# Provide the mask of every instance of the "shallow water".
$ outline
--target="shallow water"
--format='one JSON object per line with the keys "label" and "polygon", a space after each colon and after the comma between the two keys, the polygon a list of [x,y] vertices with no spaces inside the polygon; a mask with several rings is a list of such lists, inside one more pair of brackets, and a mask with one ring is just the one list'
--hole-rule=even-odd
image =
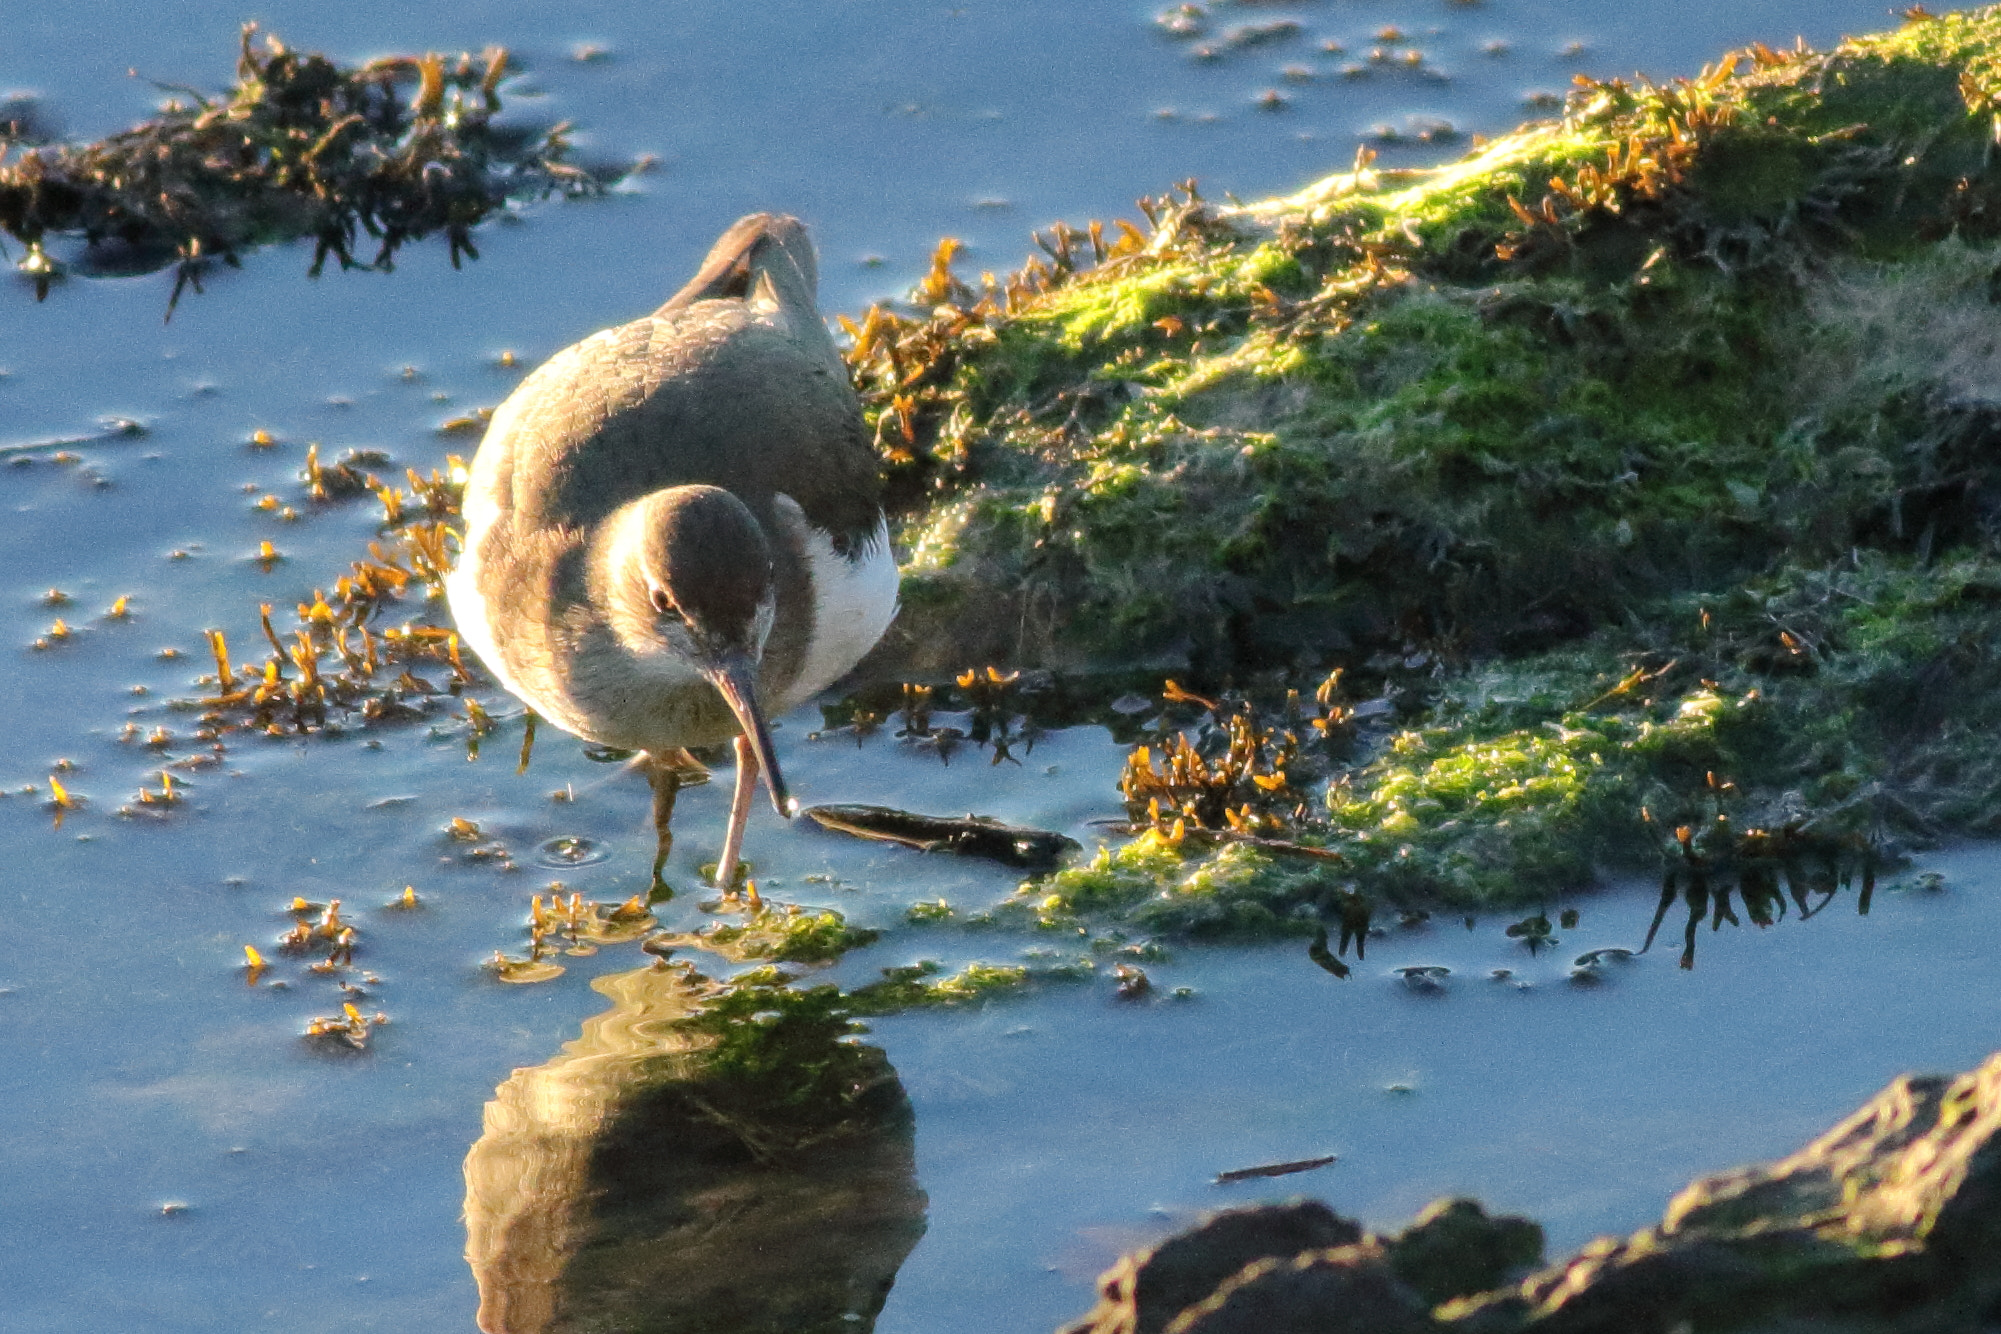
{"label": "shallow water", "polygon": [[[575,231],[550,221],[516,262],[483,262],[506,275],[456,283],[485,328],[526,351],[548,352],[671,292],[723,225],[758,207],[794,212],[812,222],[825,255],[824,306],[843,311],[906,289],[941,234],[965,238],[969,265],[1012,268],[1029,251],[1027,232],[1058,218],[1132,216],[1132,200],[1195,176],[1209,193],[1250,199],[1296,188],[1351,162],[1359,137],[1393,126],[1403,139],[1377,145],[1402,163],[1459,151],[1465,141],[1428,147],[1412,137],[1424,122],[1447,121],[1463,135],[1503,131],[1540,112],[1528,99],[1566,92],[1574,75],[1691,74],[1726,49],[1756,40],[1783,46],[1799,34],[1820,45],[1891,21],[1880,0],[1697,0],[1662,24],[1657,8],[1624,0],[1324,0],[1295,4],[1219,4],[1209,36],[1177,42],[1151,21],[1163,3],[938,3],[931,0],[688,0],[668,6],[601,0],[558,7],[497,0],[438,9],[375,0],[330,7],[283,0],[256,6],[189,0],[150,22],[127,0],[85,0],[13,16],[0,58],[0,89],[40,90],[75,135],[106,134],[149,112],[159,95],[147,80],[208,86],[228,75],[239,22],[254,17],[293,46],[356,58],[392,51],[507,46],[528,73],[509,104],[526,116],[577,122],[585,153],[623,160],[650,151],[663,165],[619,205],[595,207]],[[1297,35],[1237,49],[1224,40],[1231,30],[1287,17],[1301,24]],[[1267,88],[1288,96],[1284,111],[1258,109]],[[298,267],[266,258],[295,292]],[[1213,63],[1189,58],[1203,44],[1225,47]],[[350,276],[371,298],[387,284]],[[1399,63],[1413,49],[1424,57],[1416,71]]]}
{"label": "shallow water", "polygon": [[[1081,1310],[1084,1284],[1119,1253],[1221,1205],[1308,1194],[1378,1229],[1401,1228],[1430,1199],[1462,1193],[1542,1222],[1553,1258],[1604,1232],[1625,1232],[1657,1218],[1668,1197],[1694,1175],[1793,1151],[1902,1071],[1966,1069],[2001,1043],[1997,854],[1980,848],[1926,860],[1949,876],[1950,892],[1881,894],[1865,919],[1845,896],[1809,923],[1702,933],[1695,970],[1683,973],[1666,943],[1585,986],[1570,981],[1571,960],[1588,948],[1640,945],[1653,896],[1638,887],[1587,901],[1580,926],[1534,960],[1489,917],[1470,931],[1451,921],[1370,943],[1368,964],[1340,982],[1309,965],[1297,944],[1260,950],[1188,949],[1148,971],[1157,988],[1192,986],[1195,998],[1138,1006],[1053,994],[967,1018],[897,1017],[873,1025],[917,1107],[918,1173],[931,1197],[931,1231],[905,1268],[878,1329],[921,1331],[955,1300],[1022,1311],[999,1328],[1037,1330]],[[1217,1172],[1338,1153],[1333,1166],[1291,1177],[1214,1186]],[[1443,993],[1414,993],[1392,969],[1413,965],[1449,966]],[[1035,1217],[1034,1227],[996,1226],[996,1217]]]}
{"label": "shallow water", "polygon": [[[456,274],[433,252],[408,249],[396,273],[307,279],[297,250],[260,254],[162,323],[168,277],[72,282],[37,306],[23,287],[0,294],[0,645],[0,788],[43,787],[0,801],[0,1095],[12,1131],[0,1145],[0,1325],[45,1331],[469,1329],[475,1300],[459,1218],[462,1159],[497,1083],[552,1056],[604,1002],[586,984],[641,961],[632,946],[603,950],[543,987],[496,986],[478,963],[520,943],[527,899],[555,878],[601,901],[642,887],[650,843],[644,786],[545,730],[529,775],[514,775],[512,726],[472,765],[452,718],[325,743],[233,738],[224,766],[187,775],[189,802],[162,821],[115,816],[163,758],[114,738],[127,719],[181,733],[166,754],[195,754],[167,701],[202,670],[205,627],[251,644],[259,598],[286,607],[345,567],[373,533],[373,505],[312,510],[295,481],[305,445],[378,447],[423,470],[471,446],[434,428],[507,392],[503,347],[526,363],[658,301],[725,222],[754,207],[808,216],[826,253],[826,306],[851,312],[908,282],[940,233],[967,236],[975,265],[1012,265],[1042,222],[1109,215],[1189,174],[1248,199],[1345,165],[1371,127],[1442,117],[1466,133],[1502,131],[1575,70],[1689,72],[1728,43],[1877,25],[1880,5],[1701,6],[1661,33],[1628,6],[1330,0],[1238,15],[1297,14],[1301,35],[1203,64],[1154,30],[1145,6],[931,5],[454,7],[264,5],[258,15],[292,43],[346,54],[507,42],[531,67],[523,113],[580,120],[596,153],[659,152],[666,165],[605,202],[531,208],[480,235],[483,260]],[[1703,935],[1698,969],[1683,974],[1666,948],[1581,989],[1565,980],[1574,953],[1642,935],[1651,894],[1596,897],[1555,954],[1529,959],[1493,919],[1389,935],[1345,984],[1309,965],[1300,947],[1183,949],[1148,972],[1194,997],[1122,1006],[1097,982],[968,1011],[877,1020],[873,1030],[911,1095],[930,1231],[905,1264],[879,1328],[1044,1330],[1087,1305],[1090,1277],[1121,1248],[1216,1204],[1307,1191],[1383,1227],[1450,1190],[1540,1217],[1555,1249],[1645,1222],[1690,1174],[1790,1149],[1903,1068],[1962,1068],[1997,1045],[1995,854],[1975,849],[1937,858],[1947,893],[1882,893],[1867,920],[1842,901],[1810,923]],[[1047,737],[1018,769],[966,750],[948,767],[893,740],[807,742],[808,713],[778,733],[802,797],[985,812],[1092,836],[1087,821],[1111,814],[1117,747],[1091,729]],[[153,100],[123,69],[202,83],[225,74],[238,9],[104,4],[24,15],[0,56],[0,87],[39,88],[80,135],[117,128]],[[1010,872],[788,828],[759,813],[749,846],[772,893],[890,927],[918,896],[977,907],[1013,889]],[[345,901],[390,1024],[358,1060],[307,1052],[296,1034],[342,1000],[332,983],[279,963],[288,990],[243,985],[241,946],[269,947],[292,895]],[[1047,942],[903,928],[842,965],[844,979],[916,959],[1008,958]],[[1449,76],[1283,79],[1288,63],[1329,74],[1394,22]],[[683,798],[675,873],[684,885],[720,836],[722,784]],[[514,850],[518,872],[464,860],[441,826],[468,817]],[[1341,1161],[1309,1176],[1216,1188],[1218,1170],[1328,1153]],[[536,865],[533,850],[559,834],[594,839],[608,856],[573,870]],[[55,831],[41,802],[56,761],[89,804]],[[1448,965],[1444,995],[1412,994],[1390,967]],[[26,647],[60,615],[76,632],[42,652]],[[302,510],[289,525],[253,507],[268,492]],[[427,903],[414,914],[379,909],[408,883]],[[266,537],[287,557],[268,573],[248,559]],[[1285,90],[1287,110],[1256,110],[1262,88]],[[1380,143],[1404,161],[1447,149]],[[700,919],[689,893],[668,925]],[[129,593],[131,620],[100,618]],[[1509,966],[1529,990],[1488,979]]]}

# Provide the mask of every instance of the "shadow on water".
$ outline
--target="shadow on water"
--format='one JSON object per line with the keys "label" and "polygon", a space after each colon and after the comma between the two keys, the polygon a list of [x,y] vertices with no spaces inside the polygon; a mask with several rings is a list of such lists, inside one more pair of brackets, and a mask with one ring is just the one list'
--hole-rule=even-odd
{"label": "shadow on water", "polygon": [[903,1261],[925,1231],[927,1197],[915,1179],[914,1120],[903,1086],[881,1051],[858,1042],[832,988],[786,992],[779,974],[765,970],[719,985],[685,965],[661,963],[595,981],[612,1003],[549,1063],[513,1072],[485,1108],[483,1133],[465,1158],[467,1255],[479,1287],[478,1327],[489,1334],[545,1334],[596,1329],[790,1334],[871,1329]]}

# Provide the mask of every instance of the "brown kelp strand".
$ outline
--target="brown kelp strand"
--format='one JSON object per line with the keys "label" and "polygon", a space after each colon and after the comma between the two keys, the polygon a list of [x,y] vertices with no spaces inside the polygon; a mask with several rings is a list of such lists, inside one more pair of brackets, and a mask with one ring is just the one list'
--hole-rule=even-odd
{"label": "brown kelp strand", "polygon": [[962,817],[929,816],[884,806],[856,804],[810,806],[799,814],[825,829],[875,841],[888,842],[926,852],[947,852],[992,860],[1031,871],[1052,869],[1063,856],[1078,849],[1076,841],[1054,831],[1007,824],[991,817],[970,814]]}
{"label": "brown kelp strand", "polygon": [[[1136,273],[1170,252],[1190,259],[1205,254],[1215,214],[1190,180],[1166,196],[1139,200],[1144,226],[1120,218],[1109,225],[1094,220],[1081,230],[1061,221],[1032,237],[1040,252],[1003,277],[983,271],[975,288],[952,269],[962,243],[945,237],[934,250],[931,268],[901,306],[872,305],[858,323],[843,316],[838,321],[851,342],[845,355],[884,462],[891,511],[919,509],[932,495],[976,476],[981,435],[973,424],[993,403],[993,394],[961,372],[969,356],[994,345],[1003,327],[1041,297],[1089,273],[1103,276]],[[1083,402],[1070,391],[1052,386],[1052,396],[1034,416],[1059,411],[1074,425]]]}
{"label": "brown kelp strand", "polygon": [[155,118],[94,144],[24,146],[0,139],[0,227],[28,248],[17,266],[43,298],[65,267],[49,248],[54,239],[81,241],[83,264],[117,271],[178,265],[173,301],[215,260],[237,265],[246,249],[303,237],[314,241],[313,274],[331,257],[343,267],[390,268],[401,245],[442,234],[456,267],[462,256],[478,257],[471,230],[512,198],[599,193],[605,180],[567,161],[566,125],[536,132],[498,121],[509,57],[497,46],[478,56],[389,56],[346,67],[316,53],[295,52],[251,24],[244,26],[235,87],[214,96],[179,87]]}
{"label": "brown kelp strand", "polygon": [[[1046,725],[1029,706],[1049,703],[1040,696],[1055,683],[1050,672],[1037,673],[1025,683],[1020,672],[1004,673],[990,665],[983,669],[968,669],[955,675],[956,697],[945,685],[908,681],[866,683],[858,693],[821,706],[825,725],[807,736],[814,742],[844,735],[860,744],[888,723],[894,723],[893,735],[901,745],[932,752],[948,766],[963,745],[989,752],[989,766],[1022,765],[1022,757],[1031,754]],[[963,711],[962,726],[933,719],[934,710],[944,706]]]}
{"label": "brown kelp strand", "polygon": [[[371,998],[382,979],[355,964],[360,929],[342,913],[341,899],[321,904],[296,896],[286,908],[294,924],[274,942],[279,954],[313,960],[303,967],[297,981],[328,980],[336,987],[342,1003],[339,1013],[310,1018],[302,1035],[309,1045],[336,1051],[367,1051],[374,1030],[391,1022],[385,1012],[364,1013],[360,1005]],[[243,975],[247,986],[286,990],[294,984],[290,979],[266,976],[278,968],[255,945],[245,944]],[[414,908],[418,902],[412,887],[391,908]]]}
{"label": "brown kelp strand", "polygon": [[323,905],[295,897],[288,908],[294,919],[293,926],[278,939],[278,948],[287,954],[310,955],[321,949],[327,950],[326,956],[310,966],[311,971],[330,974],[352,966],[358,939],[358,929],[341,915],[342,901],[336,898]]}
{"label": "brown kelp strand", "polygon": [[1338,670],[1323,681],[1313,697],[1316,708],[1304,712],[1297,690],[1288,692],[1284,723],[1266,724],[1250,701],[1241,697],[1225,702],[1196,695],[1169,679],[1161,694],[1166,706],[1196,706],[1204,714],[1194,733],[1178,729],[1169,739],[1164,712],[1155,743],[1138,745],[1130,754],[1119,786],[1133,827],[1149,828],[1175,842],[1189,835],[1250,838],[1291,835],[1309,824],[1309,804],[1304,794],[1303,774],[1325,774],[1326,766],[1302,752],[1302,735],[1323,743],[1330,736],[1338,738],[1353,713],[1338,691],[1343,673]]}
{"label": "brown kelp strand", "polygon": [[366,1051],[374,1029],[389,1023],[388,1015],[380,1012],[370,1015],[363,1014],[355,1004],[346,1003],[338,1015],[315,1017],[308,1021],[303,1035],[309,1043],[338,1050],[343,1047],[357,1052]]}
{"label": "brown kelp strand", "polygon": [[400,524],[403,493],[398,489],[385,494],[386,486],[371,469],[386,468],[393,462],[388,454],[379,450],[350,449],[331,465],[323,464],[319,457],[319,443],[309,442],[301,478],[307,498],[315,503],[324,504],[373,492],[383,500],[387,517],[385,522],[392,526]]}
{"label": "brown kelp strand", "polygon": [[[236,728],[277,734],[328,731],[350,722],[381,723],[425,717],[479,679],[455,631],[432,620],[442,615],[443,580],[457,558],[456,518],[463,487],[465,463],[454,456],[426,477],[407,469],[408,492],[384,484],[372,474],[361,474],[349,485],[310,451],[304,477],[308,496],[323,503],[372,490],[385,508],[384,535],[369,544],[368,558],[353,562],[348,572],[297,605],[294,627],[280,634],[269,603],[260,609],[258,655],[236,659],[222,629],[208,632],[216,672],[199,680],[208,693],[181,705],[201,710],[202,740]],[[489,730],[490,719],[470,715],[474,734]],[[356,473],[351,461],[335,466]]]}
{"label": "brown kelp strand", "polygon": [[562,956],[583,957],[597,953],[599,947],[636,941],[654,928],[656,920],[643,900],[635,896],[613,906],[585,899],[559,882],[552,882],[546,887],[547,903],[542,894],[532,896],[527,924],[528,948],[526,955],[511,956],[497,950],[486,964],[497,980],[517,985],[546,981],[561,975],[566,968],[555,960]]}
{"label": "brown kelp strand", "polygon": [[[1870,912],[1879,871],[1895,858],[1886,846],[1880,814],[1871,811],[1870,792],[1844,807],[1808,816],[1798,815],[1777,827],[1741,826],[1725,807],[1736,785],[1709,777],[1713,813],[1698,823],[1675,824],[1661,840],[1663,865],[1660,897],[1640,952],[1648,951],[1678,897],[1686,908],[1680,967],[1694,967],[1698,930],[1706,920],[1712,930],[1743,924],[1732,904],[1733,893],[1754,926],[1770,927],[1788,914],[1788,900],[1802,922],[1826,908],[1840,892],[1857,886],[1856,911],[1863,916]],[[1650,827],[1660,827],[1650,811],[1642,811]]]}

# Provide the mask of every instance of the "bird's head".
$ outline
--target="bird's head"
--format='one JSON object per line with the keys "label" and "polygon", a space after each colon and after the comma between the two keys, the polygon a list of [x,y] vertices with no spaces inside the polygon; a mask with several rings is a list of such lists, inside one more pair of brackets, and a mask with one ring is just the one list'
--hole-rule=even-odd
{"label": "bird's head", "polygon": [[734,716],[757,757],[775,808],[788,819],[793,812],[757,696],[758,668],[776,609],[772,550],[765,533],[750,510],[730,491],[713,486],[691,485],[658,491],[627,507],[610,525],[613,618],[619,635],[641,654],[661,654],[693,669],[714,686]]}

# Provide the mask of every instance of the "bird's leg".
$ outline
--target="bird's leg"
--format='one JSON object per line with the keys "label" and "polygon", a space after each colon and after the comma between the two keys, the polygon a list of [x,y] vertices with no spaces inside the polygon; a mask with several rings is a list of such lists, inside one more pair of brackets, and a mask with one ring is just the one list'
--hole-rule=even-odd
{"label": "bird's leg", "polygon": [[645,766],[647,777],[653,793],[653,819],[656,832],[656,853],[652,868],[652,890],[671,892],[665,884],[662,873],[671,852],[673,841],[670,825],[679,789],[682,785],[686,769],[666,756],[648,754]]}
{"label": "bird's leg", "polygon": [[[729,896],[735,895],[734,882],[739,862],[743,836],[754,797],[759,767],[752,744],[746,736],[734,737],[735,777],[728,829],[716,873],[716,884]],[[746,896],[753,912],[762,906],[753,885]]]}

